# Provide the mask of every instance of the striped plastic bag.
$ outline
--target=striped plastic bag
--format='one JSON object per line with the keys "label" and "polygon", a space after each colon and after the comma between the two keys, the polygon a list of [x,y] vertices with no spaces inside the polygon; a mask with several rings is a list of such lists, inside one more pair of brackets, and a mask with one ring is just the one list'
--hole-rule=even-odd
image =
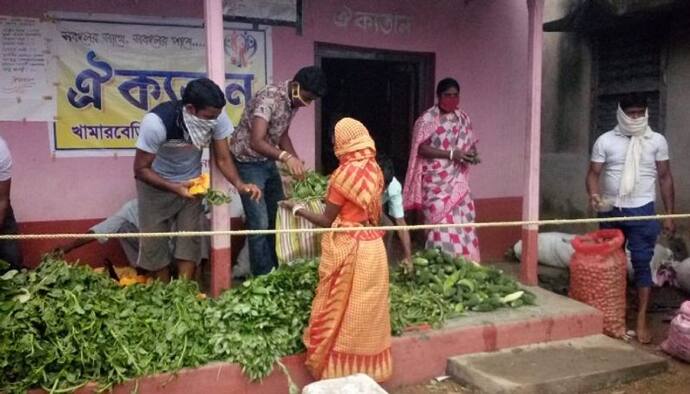
{"label": "striped plastic bag", "polygon": [[[310,259],[320,256],[321,248],[321,234],[310,232],[303,233],[280,233],[276,234],[276,251],[279,264],[289,264],[298,259]],[[315,227],[312,223],[301,217],[294,216],[290,210],[279,206],[276,219],[276,229],[310,229]],[[302,202],[311,212],[323,213],[325,209],[325,204],[320,200],[316,199]]]}
{"label": "striped plastic bag", "polygon": [[287,167],[284,163],[280,161],[276,161],[276,165],[281,178],[284,196],[285,195],[287,199],[292,193],[292,186],[294,182],[294,179],[290,173]]}

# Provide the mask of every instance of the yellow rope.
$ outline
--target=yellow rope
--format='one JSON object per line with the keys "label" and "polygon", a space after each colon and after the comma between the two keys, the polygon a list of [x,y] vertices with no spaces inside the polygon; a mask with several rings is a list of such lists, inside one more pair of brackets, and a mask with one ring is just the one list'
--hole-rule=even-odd
{"label": "yellow rope", "polygon": [[[362,227],[340,227],[338,228],[325,228],[266,230],[234,230],[200,231],[157,232],[143,233],[120,233],[102,234],[88,233],[84,234],[72,233],[42,234],[0,234],[0,240],[42,239],[115,238],[140,238],[175,237],[222,236],[261,235],[291,233],[355,232],[362,231]],[[572,219],[559,219],[524,221],[514,221],[471,223],[413,225],[399,226],[388,226],[366,227],[366,230],[394,231],[399,230],[421,230],[455,228],[478,228],[501,227],[534,226],[549,226],[567,224],[587,224],[607,222],[656,220],[667,219],[685,219],[690,218],[690,214],[670,214],[668,215],[655,215],[628,217]]]}

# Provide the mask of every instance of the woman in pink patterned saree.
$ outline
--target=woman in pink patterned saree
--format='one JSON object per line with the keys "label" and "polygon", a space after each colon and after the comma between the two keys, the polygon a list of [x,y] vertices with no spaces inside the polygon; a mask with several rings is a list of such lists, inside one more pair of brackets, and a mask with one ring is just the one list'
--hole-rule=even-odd
{"label": "woman in pink patterned saree", "polygon": [[[455,79],[447,78],[439,82],[436,91],[439,103],[426,111],[415,122],[408,170],[404,188],[404,209],[417,209],[422,210],[425,224],[442,224],[475,222],[475,206],[471,197],[468,178],[470,165],[474,165],[479,163],[476,145],[478,141],[475,136],[468,115],[459,109],[459,84]],[[451,255],[462,255],[476,262],[480,262],[479,242],[474,228],[449,228],[430,230],[427,235],[426,247],[439,247]]]}

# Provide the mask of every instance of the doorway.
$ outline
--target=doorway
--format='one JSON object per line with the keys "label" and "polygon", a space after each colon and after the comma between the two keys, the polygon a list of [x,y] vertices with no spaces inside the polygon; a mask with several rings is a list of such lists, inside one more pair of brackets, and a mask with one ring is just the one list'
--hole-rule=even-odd
{"label": "doorway", "polygon": [[351,47],[328,44],[316,43],[316,65],[320,66],[326,75],[328,83],[328,94],[317,104],[316,147],[316,166],[323,173],[329,174],[337,167],[338,163],[332,148],[332,135],[335,123],[343,116],[349,116],[360,120],[368,129],[377,146],[377,151],[390,157],[395,167],[395,175],[402,184],[406,175],[411,142],[412,128],[415,120],[421,113],[433,104],[434,78],[433,74],[435,58],[433,53],[403,52]]}

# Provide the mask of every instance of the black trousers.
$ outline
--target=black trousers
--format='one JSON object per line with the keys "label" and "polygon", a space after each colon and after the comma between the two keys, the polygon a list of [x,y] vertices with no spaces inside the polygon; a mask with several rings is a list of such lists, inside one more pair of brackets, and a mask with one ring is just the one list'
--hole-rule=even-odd
{"label": "black trousers", "polygon": [[[0,240],[0,259],[10,264],[10,269],[19,269],[23,266],[22,259],[22,255],[19,243],[17,240]],[[11,205],[7,211],[4,221],[0,229],[0,234],[18,234],[18,227]]]}

